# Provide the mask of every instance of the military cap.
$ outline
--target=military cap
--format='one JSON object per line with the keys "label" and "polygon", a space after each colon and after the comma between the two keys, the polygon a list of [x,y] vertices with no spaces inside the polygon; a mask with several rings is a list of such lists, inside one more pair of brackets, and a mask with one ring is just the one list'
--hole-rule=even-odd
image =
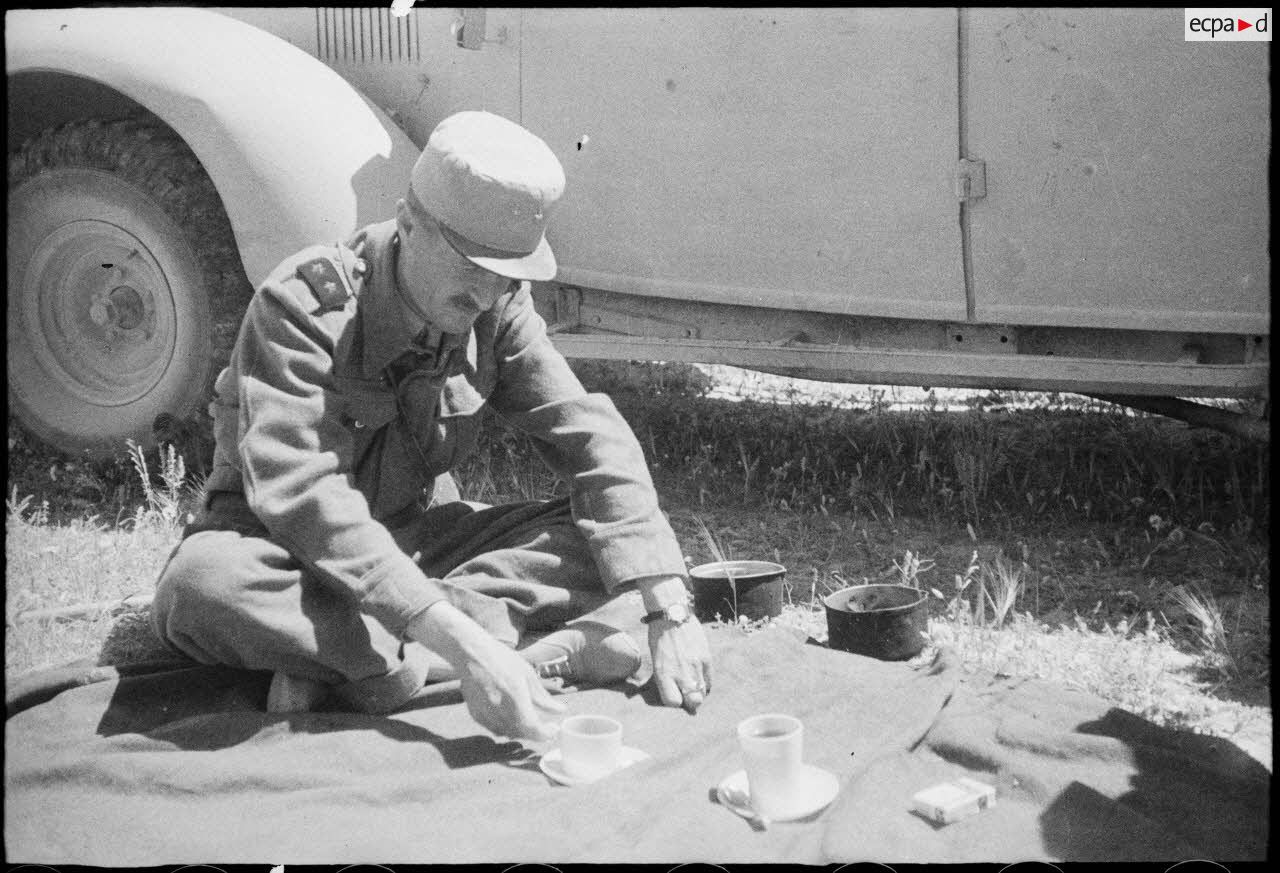
{"label": "military cap", "polygon": [[462,111],[449,116],[436,126],[413,169],[409,192],[440,225],[445,238],[465,257],[489,271],[512,278],[544,281],[555,277],[556,261],[544,234],[550,211],[564,191],[565,177],[561,164],[544,141],[516,123],[487,111]]}

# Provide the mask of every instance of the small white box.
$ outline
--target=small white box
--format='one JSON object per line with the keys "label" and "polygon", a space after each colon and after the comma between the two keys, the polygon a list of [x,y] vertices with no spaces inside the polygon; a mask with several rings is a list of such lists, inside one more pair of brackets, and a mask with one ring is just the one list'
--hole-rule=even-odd
{"label": "small white box", "polygon": [[912,799],[913,809],[927,818],[940,824],[948,824],[972,816],[985,809],[996,806],[996,793],[994,787],[966,777],[961,777],[949,782],[930,787],[915,794]]}

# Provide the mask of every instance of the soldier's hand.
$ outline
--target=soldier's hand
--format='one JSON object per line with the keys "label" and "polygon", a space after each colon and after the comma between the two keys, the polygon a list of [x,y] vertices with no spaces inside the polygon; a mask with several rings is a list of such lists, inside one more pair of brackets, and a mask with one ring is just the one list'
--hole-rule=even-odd
{"label": "soldier's hand", "polygon": [[565,711],[566,706],[553,698],[534,670],[521,656],[492,637],[472,619],[444,600],[433,605],[409,625],[407,635],[437,652],[453,666],[461,679],[461,691],[469,712],[478,723],[497,735],[537,741],[551,740],[556,734],[556,726],[550,717]]}
{"label": "soldier's hand", "polygon": [[494,641],[494,651],[471,659],[461,669],[461,690],[470,714],[481,725],[498,735],[537,741],[551,740],[556,736],[556,725],[550,718],[565,711],[565,705],[555,700],[541,681],[532,667],[516,653]]}
{"label": "soldier's hand", "polygon": [[682,706],[691,713],[695,713],[711,689],[711,657],[704,629],[695,617],[679,624],[660,619],[649,624],[649,643],[653,659],[654,677],[662,702],[669,706]]}

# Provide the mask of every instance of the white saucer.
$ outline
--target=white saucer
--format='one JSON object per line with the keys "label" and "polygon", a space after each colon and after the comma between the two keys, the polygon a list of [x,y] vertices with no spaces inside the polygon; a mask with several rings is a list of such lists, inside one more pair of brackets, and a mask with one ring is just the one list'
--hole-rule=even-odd
{"label": "white saucer", "polygon": [[[834,774],[813,765],[802,765],[802,785],[793,807],[771,817],[772,821],[789,821],[804,818],[822,810],[834,800],[840,789],[838,780]],[[721,803],[736,813],[748,819],[756,819],[756,813],[750,803],[748,780],[745,770],[739,770],[725,778],[717,787],[717,795]]]}
{"label": "white saucer", "polygon": [[550,751],[540,759],[539,766],[542,771],[555,782],[565,785],[576,785],[590,783],[651,757],[646,752],[632,747],[622,746],[617,767],[613,770],[598,776],[590,777],[580,777],[570,776],[563,768],[561,750],[557,748]]}

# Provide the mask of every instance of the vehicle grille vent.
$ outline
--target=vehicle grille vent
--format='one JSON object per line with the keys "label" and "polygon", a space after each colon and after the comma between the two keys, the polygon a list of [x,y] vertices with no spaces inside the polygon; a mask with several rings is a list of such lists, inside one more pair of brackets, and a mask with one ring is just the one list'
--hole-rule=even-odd
{"label": "vehicle grille vent", "polygon": [[407,62],[421,59],[420,34],[416,11],[404,17],[393,17],[388,8],[330,8],[315,9],[316,43],[315,52],[317,57],[330,63],[357,64]]}

